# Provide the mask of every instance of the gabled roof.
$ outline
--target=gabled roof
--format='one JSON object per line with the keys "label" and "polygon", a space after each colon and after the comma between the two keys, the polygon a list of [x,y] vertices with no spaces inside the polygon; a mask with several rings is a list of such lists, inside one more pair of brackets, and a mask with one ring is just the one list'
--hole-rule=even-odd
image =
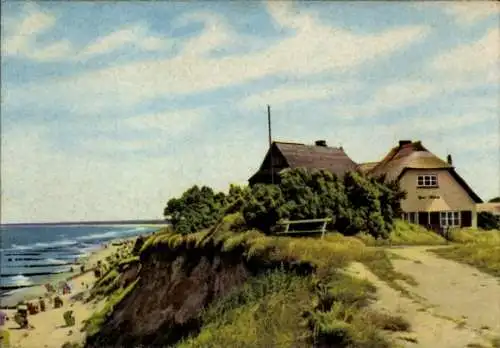
{"label": "gabled roof", "polygon": [[341,176],[346,172],[351,170],[355,170],[357,166],[355,162],[346,154],[342,147],[333,147],[313,145],[309,145],[298,143],[274,142],[273,144],[281,153],[285,159],[288,165],[292,169],[298,168],[317,169],[324,169]]}
{"label": "gabled roof", "polygon": [[401,141],[399,146],[394,147],[386,156],[371,169],[367,171],[368,174],[376,176],[385,175],[387,180],[395,180],[400,178],[405,171],[413,169],[435,169],[447,170],[450,174],[464,189],[476,203],[483,203],[480,198],[468,185],[465,181],[455,170],[453,166],[439,158],[424,147],[420,141],[415,142],[407,141]]}
{"label": "gabled roof", "polygon": [[453,167],[429,151],[419,142],[407,142],[391,149],[389,153],[369,171],[369,174],[377,176],[382,175],[386,175],[387,179],[392,180],[396,179],[400,176],[404,169],[441,169],[451,168]]}

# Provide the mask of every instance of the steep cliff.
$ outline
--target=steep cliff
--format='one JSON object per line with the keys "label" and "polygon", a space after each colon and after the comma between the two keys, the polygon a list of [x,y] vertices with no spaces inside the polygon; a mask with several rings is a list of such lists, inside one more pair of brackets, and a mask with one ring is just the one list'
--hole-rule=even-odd
{"label": "steep cliff", "polygon": [[[229,222],[212,230],[185,236],[169,233],[150,238],[142,248],[139,267],[133,265],[121,274],[115,283],[120,285],[109,297],[106,309],[94,316],[85,347],[163,347],[177,345],[184,347],[302,347],[313,346],[356,347],[357,332],[366,332],[365,323],[357,313],[366,306],[374,290],[365,282],[352,279],[338,270],[366,252],[364,244],[355,239],[336,236],[323,240],[308,238],[301,239],[269,237],[255,231],[236,231]],[[378,330],[368,332],[379,341]]]}

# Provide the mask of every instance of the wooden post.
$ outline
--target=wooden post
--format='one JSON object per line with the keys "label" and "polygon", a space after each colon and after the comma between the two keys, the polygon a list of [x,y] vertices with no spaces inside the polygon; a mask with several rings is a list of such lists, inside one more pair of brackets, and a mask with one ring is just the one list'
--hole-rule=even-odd
{"label": "wooden post", "polygon": [[327,220],[325,220],[322,226],[322,235],[321,239],[325,238],[324,237],[327,223]]}
{"label": "wooden post", "polygon": [[272,150],[272,141],[271,124],[271,120],[270,105],[267,105],[268,117],[268,126],[269,146],[270,163],[271,183],[274,184],[274,174]]}

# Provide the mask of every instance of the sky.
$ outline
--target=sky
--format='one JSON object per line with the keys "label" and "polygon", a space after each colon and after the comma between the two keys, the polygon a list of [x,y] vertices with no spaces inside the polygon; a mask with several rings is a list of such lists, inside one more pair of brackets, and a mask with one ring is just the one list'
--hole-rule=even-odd
{"label": "sky", "polygon": [[451,152],[456,170],[484,200],[500,195],[500,4],[492,2],[260,2],[256,1],[164,2],[38,2],[7,1],[1,3],[1,219],[2,223],[160,218],[167,201],[195,184],[226,191],[230,183],[243,184],[258,169],[268,147],[267,104],[271,106],[274,140],[308,143],[324,138],[330,146],[342,146],[350,157],[358,163],[379,160],[401,139],[421,140],[429,150],[444,159]]}

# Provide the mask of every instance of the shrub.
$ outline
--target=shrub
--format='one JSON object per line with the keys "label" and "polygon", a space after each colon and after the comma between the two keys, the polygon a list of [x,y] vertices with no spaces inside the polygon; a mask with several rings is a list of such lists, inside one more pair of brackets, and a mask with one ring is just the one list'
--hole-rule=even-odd
{"label": "shrub", "polygon": [[399,189],[396,183],[383,184],[383,178],[368,178],[358,173],[347,173],[342,181],[328,171],[320,170],[309,171],[301,168],[287,171],[280,174],[280,183],[276,185],[268,185],[258,184],[253,187],[242,207],[246,222],[251,227],[270,233],[276,222],[283,218],[295,220],[321,218],[331,218],[328,228],[340,231],[344,234],[351,235],[363,230],[375,237],[386,237],[391,229],[394,217],[399,215],[399,203],[404,194]]}
{"label": "shrub", "polygon": [[493,214],[489,212],[479,212],[478,215],[477,219],[478,219],[477,223],[478,227],[485,230],[489,230],[500,229],[500,216],[496,216]]}
{"label": "shrub", "polygon": [[183,193],[180,198],[173,198],[168,201],[164,211],[164,216],[169,217],[176,232],[184,234],[195,232],[204,228],[211,227],[222,217],[225,200],[225,195],[222,193],[215,193],[211,188],[204,186],[200,188],[195,185]]}

